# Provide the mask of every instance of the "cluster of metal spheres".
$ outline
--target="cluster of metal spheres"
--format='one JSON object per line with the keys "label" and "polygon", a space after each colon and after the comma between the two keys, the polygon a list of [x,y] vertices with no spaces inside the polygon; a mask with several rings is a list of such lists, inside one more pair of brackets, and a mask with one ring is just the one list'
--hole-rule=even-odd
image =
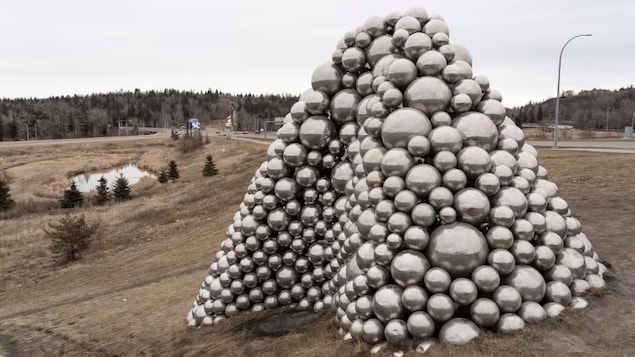
{"label": "cluster of metal spheres", "polygon": [[555,184],[547,180],[547,171],[539,164],[536,150],[524,141],[523,131],[507,116],[500,93],[490,87],[487,77],[472,74],[472,58],[466,48],[450,41],[449,30],[443,19],[420,8],[368,19],[363,26],[345,34],[332,55],[332,61],[315,69],[310,87],[292,107],[267,154],[267,159],[257,170],[187,318],[190,326],[216,325],[225,318],[245,312],[288,306],[317,311],[332,309],[343,337],[371,344],[412,345],[435,337],[448,344],[464,344],[478,336],[482,328],[508,332],[559,314],[566,306],[583,307],[588,303],[581,296],[591,288],[603,288],[605,268]]}

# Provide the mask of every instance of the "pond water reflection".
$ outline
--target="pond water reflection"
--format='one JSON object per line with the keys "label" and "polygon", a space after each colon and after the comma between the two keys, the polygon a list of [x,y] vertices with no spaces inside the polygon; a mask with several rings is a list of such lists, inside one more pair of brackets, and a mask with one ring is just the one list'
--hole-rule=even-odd
{"label": "pond water reflection", "polygon": [[79,191],[86,192],[94,191],[99,184],[98,180],[103,176],[108,182],[108,186],[112,188],[119,175],[121,174],[128,179],[128,181],[131,186],[135,184],[143,177],[148,176],[153,178],[157,178],[148,171],[139,169],[136,164],[129,164],[122,167],[107,171],[95,173],[87,173],[75,176],[70,180],[74,181]]}

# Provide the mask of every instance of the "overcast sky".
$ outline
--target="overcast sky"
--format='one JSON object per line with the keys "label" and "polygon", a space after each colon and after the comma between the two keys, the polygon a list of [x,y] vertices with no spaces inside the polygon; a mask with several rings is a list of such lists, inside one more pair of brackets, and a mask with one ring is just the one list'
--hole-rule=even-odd
{"label": "overcast sky", "polygon": [[450,41],[461,43],[469,49],[474,59],[474,73],[488,76],[492,85],[503,93],[503,104],[511,106],[554,96],[556,91],[558,56],[561,47],[568,38],[579,33],[593,33],[592,37],[577,38],[567,47],[563,58],[562,89],[621,88],[635,83],[635,0],[550,0],[514,1],[386,0],[356,1],[330,0],[311,1],[283,0],[218,1],[214,0],[91,0],[25,0],[17,1],[1,0],[0,8],[0,97],[31,97],[140,89],[144,90],[170,88],[200,90],[211,88],[227,92],[282,93],[298,94],[310,86],[310,77],[316,66],[329,60],[338,40],[346,32],[363,24],[367,17],[405,10],[413,6],[423,6],[432,14],[443,15],[450,28]]}

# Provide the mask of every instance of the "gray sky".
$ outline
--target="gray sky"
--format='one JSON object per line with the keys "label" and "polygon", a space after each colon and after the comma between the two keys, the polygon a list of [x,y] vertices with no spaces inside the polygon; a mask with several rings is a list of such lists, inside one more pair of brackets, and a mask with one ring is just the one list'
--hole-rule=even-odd
{"label": "gray sky", "polygon": [[561,47],[568,38],[579,33],[593,33],[593,37],[576,38],[567,48],[563,60],[562,89],[620,88],[635,83],[635,0],[534,0],[530,1],[504,0],[428,0],[424,1],[398,0],[343,1],[339,0],[302,1],[164,0],[55,1],[43,0],[4,1],[0,2],[0,97],[46,97],[51,95],[80,94],[139,88],[143,90],[168,88],[202,90],[212,88],[227,92],[278,93],[282,92],[298,94],[310,86],[310,77],[316,66],[329,60],[338,40],[346,32],[363,24],[367,17],[405,10],[413,6],[423,6],[432,14],[441,14],[449,25],[451,41],[461,43],[469,49],[474,59],[474,73],[488,76],[492,85],[503,93],[503,104],[511,106],[555,96],[558,56]]}

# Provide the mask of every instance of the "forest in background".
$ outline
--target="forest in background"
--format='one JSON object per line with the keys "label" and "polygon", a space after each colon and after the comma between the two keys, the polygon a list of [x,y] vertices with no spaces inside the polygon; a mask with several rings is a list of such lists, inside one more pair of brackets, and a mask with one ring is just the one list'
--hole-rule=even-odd
{"label": "forest in background", "polygon": [[[39,139],[50,139],[118,135],[118,123],[125,120],[128,127],[146,127],[179,128],[190,118],[198,118],[206,126],[211,120],[228,118],[234,110],[235,117],[234,130],[256,131],[264,127],[264,121],[285,116],[298,97],[290,94],[255,95],[251,94],[231,94],[209,90],[204,92],[182,91],[171,89],[160,91],[137,91],[124,91],[99,94],[49,97],[45,99],[28,98],[0,99],[0,140],[24,140],[27,136],[34,138],[36,129]],[[576,94],[570,91],[563,93],[560,102],[560,123],[584,130],[604,130],[609,116],[609,130],[621,130],[630,125],[635,106],[635,90],[632,86],[613,90],[594,89],[582,91]],[[530,102],[523,106],[508,109],[508,115],[521,125],[532,124],[546,126],[554,124],[555,106],[555,97],[541,102]]]}
{"label": "forest in background", "polygon": [[[623,131],[625,126],[630,126],[635,109],[635,88],[631,86],[614,90],[595,89],[581,91],[577,94],[571,91],[565,91],[560,99],[560,108],[559,125],[572,125],[575,129],[588,130],[606,130],[608,112],[608,119],[609,130],[616,130]],[[508,109],[508,116],[513,119],[519,124],[536,124],[540,126],[546,126],[553,125],[555,121],[555,110],[556,98],[551,98],[541,102],[530,102],[523,106]]]}
{"label": "forest in background", "polygon": [[45,99],[30,98],[0,99],[0,140],[24,140],[28,136],[34,139],[36,127],[38,139],[53,139],[118,135],[120,121],[125,121],[129,127],[179,128],[190,118],[198,118],[205,126],[213,120],[229,118],[233,111],[237,119],[234,124],[234,130],[257,130],[261,128],[264,120],[285,116],[299,97],[288,94],[271,94],[267,95],[241,94],[234,95],[210,90],[204,92],[182,91],[172,89],[144,91],[137,90],[133,91],[123,91],[100,94],[49,97]]}

